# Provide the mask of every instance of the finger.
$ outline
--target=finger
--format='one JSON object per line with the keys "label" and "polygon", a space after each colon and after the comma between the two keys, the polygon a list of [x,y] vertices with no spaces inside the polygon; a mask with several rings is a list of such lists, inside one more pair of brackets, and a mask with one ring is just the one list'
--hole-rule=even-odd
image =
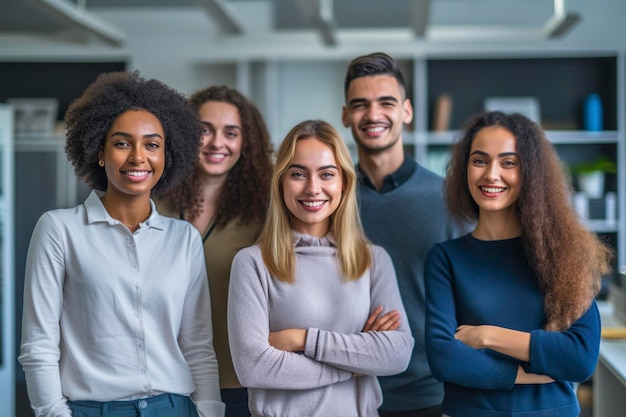
{"label": "finger", "polygon": [[378,329],[378,331],[384,331],[395,330],[399,327],[400,323],[400,315],[398,314],[393,317],[388,319],[385,323],[381,323],[381,324]]}
{"label": "finger", "polygon": [[399,320],[400,316],[399,312],[395,311],[389,312],[382,316],[377,319],[371,327],[372,330],[379,331],[383,331],[388,329],[390,325],[392,325],[395,321]]}
{"label": "finger", "polygon": [[373,310],[373,311],[368,318],[363,328],[362,332],[370,331],[373,323],[375,322],[379,315],[382,311],[383,308],[384,307],[380,306]]}
{"label": "finger", "polygon": [[393,323],[388,330],[397,330],[400,326],[400,320],[398,317],[398,320]]}

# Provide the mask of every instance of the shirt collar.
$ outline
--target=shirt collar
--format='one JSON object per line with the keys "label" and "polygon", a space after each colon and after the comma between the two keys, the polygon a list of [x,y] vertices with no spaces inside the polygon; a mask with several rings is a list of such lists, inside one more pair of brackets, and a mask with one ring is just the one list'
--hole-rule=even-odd
{"label": "shirt collar", "polygon": [[[415,160],[406,153],[404,155],[404,160],[400,167],[393,173],[384,177],[380,193],[384,193],[392,190],[404,184],[413,174],[417,168],[417,164]],[[373,184],[359,165],[357,164],[356,168],[359,181],[370,188],[376,190]]]}
{"label": "shirt collar", "polygon": [[[112,225],[121,224],[120,221],[111,217],[102,203],[101,198],[106,194],[104,191],[92,190],[92,191],[84,203],[87,215],[87,223],[107,222]],[[151,213],[147,220],[141,223],[140,224],[140,229],[147,228],[154,228],[162,230],[164,229],[163,221],[156,208],[154,202],[150,198]]]}

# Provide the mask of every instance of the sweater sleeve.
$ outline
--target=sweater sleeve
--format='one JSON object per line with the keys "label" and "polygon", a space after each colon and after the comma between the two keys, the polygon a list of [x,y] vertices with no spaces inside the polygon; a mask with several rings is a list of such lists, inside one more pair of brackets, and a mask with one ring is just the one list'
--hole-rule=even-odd
{"label": "sweater sleeve", "polygon": [[385,312],[397,309],[401,315],[401,323],[399,329],[392,331],[380,331],[361,332],[354,334],[344,334],[318,329],[308,329],[307,336],[305,355],[327,364],[359,374],[380,376],[397,374],[405,370],[410,359],[414,342],[399,292],[395,273],[392,262],[389,256],[381,247],[372,246],[372,266],[370,270],[370,312],[379,306],[383,306]]}
{"label": "sweater sleeve", "polygon": [[35,227],[29,246],[26,263],[24,295],[21,354],[18,359],[24,369],[31,405],[37,417],[69,417],[72,413],[66,404],[67,399],[63,396],[59,366],[60,354],[60,321],[63,305],[63,286],[65,274],[64,253],[61,234],[51,215],[47,212],[39,220]]}
{"label": "sweater sleeve", "polygon": [[590,377],[594,371],[598,359],[601,329],[600,318],[596,303],[594,302],[581,318],[574,322],[570,328],[562,332],[550,332],[539,329],[531,331],[530,356],[530,362],[524,365],[525,371],[529,373],[544,374],[558,381],[582,382]]}
{"label": "sweater sleeve", "polygon": [[228,300],[228,329],[231,353],[236,374],[244,387],[270,389],[287,389],[302,390],[326,386],[352,378],[352,373],[314,360],[300,353],[282,351],[269,345],[269,313],[267,280],[272,279],[264,265],[257,247],[240,250],[234,258],[231,271]]}
{"label": "sweater sleeve", "polygon": [[435,378],[443,382],[451,382],[465,387],[483,389],[509,389],[513,388],[517,374],[518,360],[487,349],[478,350],[468,346],[453,337],[457,327],[454,286],[450,261],[442,247],[438,244],[433,247],[425,262],[426,315],[425,339],[428,362]]}

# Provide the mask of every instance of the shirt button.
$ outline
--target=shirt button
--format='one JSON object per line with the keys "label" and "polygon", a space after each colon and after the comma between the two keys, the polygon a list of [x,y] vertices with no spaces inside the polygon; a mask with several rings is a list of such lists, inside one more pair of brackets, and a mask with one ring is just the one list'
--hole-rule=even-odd
{"label": "shirt button", "polygon": [[[144,385],[144,389],[145,391],[149,391],[150,389],[150,385]],[[147,406],[147,403],[146,404]]]}

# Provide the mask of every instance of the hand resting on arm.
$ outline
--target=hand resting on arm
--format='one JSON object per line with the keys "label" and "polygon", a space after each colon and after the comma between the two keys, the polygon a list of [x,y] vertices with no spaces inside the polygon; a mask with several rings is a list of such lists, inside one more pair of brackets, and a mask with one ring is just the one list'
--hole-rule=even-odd
{"label": "hand resting on arm", "polygon": [[[530,333],[489,325],[471,326],[473,325],[462,325],[457,328],[455,335],[455,339],[459,340],[465,344],[475,349],[482,349],[487,348],[515,358],[525,362],[530,361]],[[542,384],[554,382],[554,380],[546,375],[532,374],[526,373],[519,365],[515,384]]]}

